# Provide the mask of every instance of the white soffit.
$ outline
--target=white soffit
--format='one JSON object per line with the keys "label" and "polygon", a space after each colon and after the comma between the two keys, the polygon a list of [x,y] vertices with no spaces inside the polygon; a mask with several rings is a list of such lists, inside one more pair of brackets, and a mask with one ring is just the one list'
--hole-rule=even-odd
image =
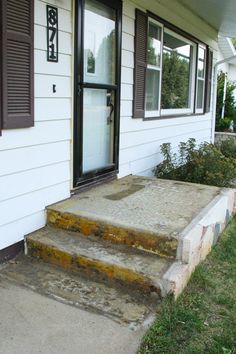
{"label": "white soffit", "polygon": [[232,37],[230,38],[236,37],[236,0],[179,0],[179,2],[189,9],[201,18],[220,33],[223,36],[228,37]]}
{"label": "white soffit", "polygon": [[[226,38],[226,37],[219,36],[218,41],[219,48],[222,54],[224,59],[229,58],[236,55],[236,51],[230,38]],[[231,64],[236,65],[236,58],[228,62]]]}

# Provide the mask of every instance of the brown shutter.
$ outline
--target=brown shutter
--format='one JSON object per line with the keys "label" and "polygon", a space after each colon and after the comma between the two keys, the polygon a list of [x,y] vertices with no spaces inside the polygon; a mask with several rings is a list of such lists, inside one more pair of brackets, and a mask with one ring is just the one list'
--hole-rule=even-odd
{"label": "brown shutter", "polygon": [[206,83],[205,87],[206,91],[205,100],[205,111],[206,113],[210,112],[211,104],[211,97],[212,79],[213,61],[213,53],[208,47],[207,52],[207,62],[206,79]]}
{"label": "brown shutter", "polygon": [[134,66],[135,64],[134,73],[134,91],[133,114],[133,118],[144,118],[145,108],[145,95],[146,79],[147,57],[147,37],[148,19],[147,14],[140,11],[140,10],[136,9],[135,37],[135,61]]}
{"label": "brown shutter", "polygon": [[2,46],[3,50],[2,69],[2,99],[3,107],[2,116],[3,129],[21,128],[33,126],[34,124],[34,35],[34,0],[2,0],[3,11],[2,12]]}

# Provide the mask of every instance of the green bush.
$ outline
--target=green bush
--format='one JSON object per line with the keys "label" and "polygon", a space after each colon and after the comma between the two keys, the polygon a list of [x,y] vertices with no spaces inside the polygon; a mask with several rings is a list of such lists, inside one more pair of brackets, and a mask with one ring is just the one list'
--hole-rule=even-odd
{"label": "green bush", "polygon": [[230,126],[231,126],[232,119],[231,119],[227,117],[223,118],[221,118],[216,120],[216,125],[215,130],[219,132],[223,132],[228,131],[230,130]]}
{"label": "green bush", "polygon": [[227,157],[236,158],[236,144],[235,139],[232,138],[228,138],[220,143],[216,144],[217,147],[225,157]]}
{"label": "green bush", "polygon": [[178,180],[188,182],[225,187],[230,187],[233,179],[236,177],[236,160],[231,157],[226,157],[217,146],[204,142],[197,148],[195,139],[189,139],[186,143],[182,142],[179,144],[178,153],[173,153],[171,149],[171,145],[167,143],[161,145],[161,151],[164,157],[163,162],[156,167],[155,172],[156,177],[164,179]]}

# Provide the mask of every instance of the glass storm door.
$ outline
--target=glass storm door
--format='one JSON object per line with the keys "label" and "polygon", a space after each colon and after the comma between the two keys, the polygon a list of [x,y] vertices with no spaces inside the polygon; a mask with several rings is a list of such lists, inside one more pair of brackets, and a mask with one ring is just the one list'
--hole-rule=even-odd
{"label": "glass storm door", "polygon": [[75,162],[74,166],[75,186],[103,177],[116,171],[118,163],[118,138],[120,67],[120,17],[121,9],[119,1],[90,0],[78,1],[78,18],[77,22],[78,30],[78,35],[76,69],[77,73],[75,123]]}

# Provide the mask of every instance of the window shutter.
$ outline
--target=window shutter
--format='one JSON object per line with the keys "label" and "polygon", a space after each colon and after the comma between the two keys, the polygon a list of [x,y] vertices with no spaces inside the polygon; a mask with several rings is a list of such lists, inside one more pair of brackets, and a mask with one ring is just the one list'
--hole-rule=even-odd
{"label": "window shutter", "polygon": [[206,83],[205,90],[206,88],[205,103],[205,111],[206,113],[210,112],[211,106],[211,97],[212,79],[213,61],[213,53],[208,47],[207,52],[207,62],[206,79]]}
{"label": "window shutter", "polygon": [[135,37],[135,57],[134,80],[134,91],[133,114],[133,118],[144,118],[145,110],[145,94],[146,80],[147,58],[147,40],[148,18],[146,14],[137,9],[136,10]]}
{"label": "window shutter", "polygon": [[2,0],[2,50],[2,102],[3,106],[2,115],[2,119],[3,129],[8,129],[29,127],[34,125],[34,0]]}

